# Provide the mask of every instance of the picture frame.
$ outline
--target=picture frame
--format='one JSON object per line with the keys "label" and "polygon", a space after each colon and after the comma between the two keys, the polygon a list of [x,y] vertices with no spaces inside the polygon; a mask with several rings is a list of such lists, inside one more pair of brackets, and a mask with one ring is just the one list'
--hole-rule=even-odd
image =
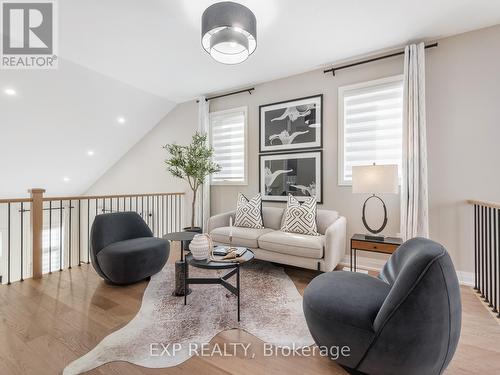
{"label": "picture frame", "polygon": [[259,153],[291,151],[309,149],[318,149],[323,147],[323,94],[316,95],[268,104],[259,106]]}
{"label": "picture frame", "polygon": [[306,200],[309,196],[315,195],[317,199],[317,203],[322,203],[323,178],[322,171],[322,150],[315,150],[290,153],[262,154],[259,157],[259,191],[261,192],[263,201],[286,202],[289,193],[302,202]]}

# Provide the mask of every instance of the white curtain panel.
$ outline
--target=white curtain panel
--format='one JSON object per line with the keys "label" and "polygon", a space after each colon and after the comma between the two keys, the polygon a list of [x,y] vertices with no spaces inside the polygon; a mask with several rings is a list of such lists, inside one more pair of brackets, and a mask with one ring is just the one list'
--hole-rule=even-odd
{"label": "white curtain panel", "polygon": [[401,191],[401,235],[404,240],[419,236],[424,237],[429,237],[428,218],[428,196],[427,163],[426,122],[425,99],[425,43],[406,45],[404,59],[404,81],[403,138],[402,182]]}
{"label": "white curtain panel", "polygon": [[[208,220],[210,216],[210,177],[207,177],[202,187],[199,191],[198,208],[198,221],[200,225],[205,231]],[[199,97],[198,100],[198,131],[208,135],[209,132],[209,103],[206,99],[206,97]],[[207,137],[207,143],[209,143],[209,139]]]}

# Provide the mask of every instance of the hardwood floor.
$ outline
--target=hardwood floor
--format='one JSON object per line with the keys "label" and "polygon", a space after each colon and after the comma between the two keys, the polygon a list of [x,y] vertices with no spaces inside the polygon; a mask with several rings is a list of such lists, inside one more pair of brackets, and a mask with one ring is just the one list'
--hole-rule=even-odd
{"label": "hardwood floor", "polygon": [[[84,354],[96,345],[105,336],[126,324],[138,311],[147,281],[126,287],[116,287],[105,284],[94,271],[91,265],[84,264],[79,267],[45,276],[42,280],[28,280],[7,286],[0,286],[0,374],[10,375],[19,374],[59,374],[68,363]],[[237,357],[195,357],[176,367],[165,369],[149,369],[122,362],[105,365],[87,374],[128,374],[132,375],[149,374],[179,374],[183,373],[206,374],[347,374],[330,359],[319,357],[289,357],[281,356],[264,358],[261,341],[243,331],[231,330],[220,333],[212,340],[212,344],[234,342],[251,343],[255,358],[244,358],[241,351]],[[458,350],[446,374],[500,374],[500,324],[485,308],[470,288],[462,287],[463,309],[463,321],[462,334]],[[301,293],[317,272],[289,268],[287,271]]]}

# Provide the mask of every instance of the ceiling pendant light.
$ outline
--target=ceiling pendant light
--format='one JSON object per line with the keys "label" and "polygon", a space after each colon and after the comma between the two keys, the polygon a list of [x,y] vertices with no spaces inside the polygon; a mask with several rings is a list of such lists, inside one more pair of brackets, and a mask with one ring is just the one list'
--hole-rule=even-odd
{"label": "ceiling pendant light", "polygon": [[232,2],[219,2],[208,7],[204,12],[202,16],[202,44],[204,49],[217,61],[226,64],[237,64],[244,61],[255,51],[257,43],[256,26],[256,20],[255,16],[250,9],[240,4]]}

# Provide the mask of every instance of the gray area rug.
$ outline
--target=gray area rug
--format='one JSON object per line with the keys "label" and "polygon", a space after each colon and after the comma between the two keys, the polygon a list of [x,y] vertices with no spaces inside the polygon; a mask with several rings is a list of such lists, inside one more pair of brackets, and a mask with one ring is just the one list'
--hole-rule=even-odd
{"label": "gray area rug", "polygon": [[[254,261],[241,267],[241,321],[237,322],[237,313],[236,298],[220,285],[194,285],[185,307],[183,297],[175,297],[171,295],[174,285],[174,264],[167,264],[161,272],[152,277],[145,291],[140,311],[127,325],[104,338],[93,350],[68,365],[62,374],[68,375],[79,374],[113,361],[124,361],[150,368],[160,368],[176,366],[190,358],[189,344],[206,344],[221,331],[237,328],[247,331],[265,342],[279,347],[288,346],[298,348],[314,344],[306,324],[302,308],[302,298],[292,281],[283,269],[265,262]],[[160,343],[164,345],[178,343],[181,348],[173,355],[151,356],[151,343]],[[216,271],[198,269],[190,266],[190,277],[214,276]],[[217,271],[222,274],[228,271]]]}

